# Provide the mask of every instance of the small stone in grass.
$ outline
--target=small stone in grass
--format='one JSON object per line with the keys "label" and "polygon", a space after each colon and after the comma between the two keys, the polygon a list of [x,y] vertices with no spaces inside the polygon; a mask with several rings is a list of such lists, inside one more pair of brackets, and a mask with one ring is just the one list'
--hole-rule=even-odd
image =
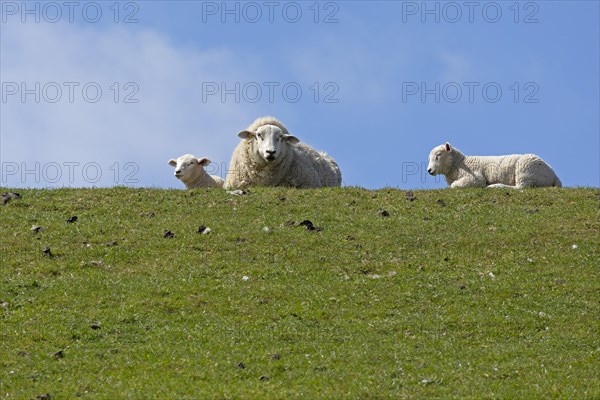
{"label": "small stone in grass", "polygon": [[578,245],[576,244],[574,244],[570,247],[574,250],[578,248]]}
{"label": "small stone in grass", "polygon": [[36,396],[36,400],[48,400],[52,398],[51,394],[50,393],[46,393],[41,395]]}
{"label": "small stone in grass", "polygon": [[262,381],[268,381],[270,379],[269,376],[263,375],[258,378]]}
{"label": "small stone in grass", "polygon": [[31,228],[31,231],[35,233],[38,233],[41,229],[42,231],[42,227],[37,225],[33,225]]}
{"label": "small stone in grass", "polygon": [[207,227],[203,225],[197,229],[197,233],[207,235],[205,234],[209,234],[211,232],[211,228]]}
{"label": "small stone in grass", "polygon": [[390,213],[386,210],[382,210],[378,213],[383,217],[389,217],[390,215]]}
{"label": "small stone in grass", "polygon": [[51,252],[51,250],[49,246],[46,246],[43,251],[42,250],[44,256],[47,257],[51,257],[53,256]]}
{"label": "small stone in grass", "polygon": [[446,206],[446,202],[445,204],[444,200],[440,199],[439,198],[436,202],[439,206],[444,207]]}
{"label": "small stone in grass", "polygon": [[247,193],[246,191],[237,189],[239,190],[227,191],[228,194],[238,196],[242,195],[246,195]]}
{"label": "small stone in grass", "polygon": [[72,216],[70,217],[65,221],[68,223],[73,223],[77,221],[78,217],[76,216]]}
{"label": "small stone in grass", "polygon": [[262,228],[263,232],[267,233],[271,233],[273,231],[267,226],[266,226]]}
{"label": "small stone in grass", "polygon": [[96,330],[97,330],[101,329],[101,325],[98,323],[92,323],[90,326],[91,329]]}
{"label": "small stone in grass", "polygon": [[245,369],[246,367],[244,363],[242,362],[241,362],[237,364],[237,368],[240,369]]}
{"label": "small stone in grass", "polygon": [[407,200],[412,202],[413,201],[416,199],[416,196],[414,195],[412,191],[409,191],[405,192],[405,197]]}
{"label": "small stone in grass", "polygon": [[163,235],[164,238],[174,238],[174,236],[175,236],[173,232],[169,230],[164,230]]}
{"label": "small stone in grass", "polygon": [[249,279],[249,277],[247,276],[243,276],[242,279],[244,281],[248,281]]}

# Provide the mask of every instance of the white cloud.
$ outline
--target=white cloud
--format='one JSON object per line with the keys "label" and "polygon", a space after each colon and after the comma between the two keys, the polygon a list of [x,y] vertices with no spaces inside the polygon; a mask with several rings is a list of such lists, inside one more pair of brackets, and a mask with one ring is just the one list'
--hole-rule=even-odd
{"label": "white cloud", "polygon": [[[133,177],[143,185],[182,187],[173,177],[167,159],[186,153],[194,153],[225,165],[237,140],[235,133],[255,117],[252,105],[236,103],[230,100],[223,104],[217,97],[203,103],[202,82],[238,81],[245,75],[231,51],[219,50],[201,52],[192,48],[178,48],[165,36],[155,31],[117,27],[80,26],[73,24],[28,24],[10,23],[2,27],[2,83],[3,95],[1,129],[2,186],[40,187],[53,186],[106,186],[129,183],[122,180],[124,164],[132,161],[139,169]],[[98,163],[103,174],[102,180],[84,179],[81,168],[88,163]],[[70,178],[65,163],[78,162]],[[114,162],[120,163],[121,177],[115,178]],[[35,91],[21,98],[23,83],[26,89]],[[61,167],[62,179],[56,179],[56,165]],[[43,170],[48,163],[54,163],[51,168]],[[101,89],[101,97],[96,96],[97,88]],[[127,97],[138,103],[125,102]],[[87,97],[82,89],[87,87]],[[96,176],[93,168],[89,174]]]}

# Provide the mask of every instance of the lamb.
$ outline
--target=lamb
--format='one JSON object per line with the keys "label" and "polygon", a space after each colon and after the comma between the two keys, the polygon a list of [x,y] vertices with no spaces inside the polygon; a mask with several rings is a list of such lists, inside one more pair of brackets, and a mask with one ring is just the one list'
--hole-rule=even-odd
{"label": "lamb", "polygon": [[289,133],[286,127],[274,117],[263,117],[257,119],[245,130],[237,134],[242,140],[234,150],[224,188],[229,189],[242,189],[248,186],[283,186],[301,188],[312,188],[341,185],[341,174],[338,164],[324,152],[318,152]]}
{"label": "lamb", "polygon": [[223,179],[217,176],[209,175],[203,167],[209,165],[211,161],[206,158],[196,158],[194,155],[186,154],[176,159],[172,159],[168,161],[169,165],[175,167],[174,176],[183,182],[187,189],[210,187],[215,187],[222,188],[224,183]]}
{"label": "lamb", "polygon": [[446,181],[451,188],[464,187],[512,188],[535,187],[544,187],[548,186],[561,187],[562,183],[549,165],[537,155],[531,154],[520,154],[500,156],[466,156],[448,143],[433,148],[429,156],[428,173],[432,175],[444,174]]}

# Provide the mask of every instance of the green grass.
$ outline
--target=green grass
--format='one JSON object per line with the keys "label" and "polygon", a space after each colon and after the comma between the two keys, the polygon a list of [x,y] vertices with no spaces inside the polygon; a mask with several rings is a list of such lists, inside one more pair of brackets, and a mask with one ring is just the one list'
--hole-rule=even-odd
{"label": "green grass", "polygon": [[[219,190],[186,191],[115,188],[101,189],[20,190],[22,198],[0,207],[0,398],[29,399],[49,393],[53,399],[167,399],[438,399],[598,399],[600,394],[600,195],[599,189],[473,190],[415,191],[411,202],[403,191],[349,188],[316,190],[252,189],[247,196],[233,196]],[[324,230],[315,232],[285,222],[307,219]],[[213,229],[207,236],[195,233],[200,224]],[[44,228],[36,234],[29,230],[34,223]],[[172,230],[174,239],[163,238],[163,230]],[[73,214],[78,216],[76,223],[65,223]],[[54,257],[42,255],[48,245]]]}

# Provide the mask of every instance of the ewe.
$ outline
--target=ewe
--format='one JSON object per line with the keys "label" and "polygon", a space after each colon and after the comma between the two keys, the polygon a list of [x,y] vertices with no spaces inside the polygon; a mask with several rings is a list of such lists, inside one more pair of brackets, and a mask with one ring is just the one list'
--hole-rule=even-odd
{"label": "ewe", "polygon": [[324,152],[319,152],[299,141],[297,137],[291,135],[283,124],[273,117],[262,117],[253,122],[247,130],[242,131],[238,135],[242,140],[234,150],[224,188],[231,189],[240,189],[251,185],[262,186],[284,186],[300,188],[312,188],[341,185],[341,172],[336,162]]}
{"label": "ewe", "polygon": [[523,154],[499,156],[466,156],[447,143],[436,147],[430,152],[429,159],[428,172],[432,175],[444,174],[450,187],[481,187],[504,188],[540,187],[549,186],[561,187],[561,182],[549,165],[535,154]]}
{"label": "ewe", "polygon": [[209,175],[203,167],[209,165],[211,161],[206,158],[197,158],[193,155],[187,154],[175,159],[171,159],[168,163],[175,168],[174,174],[176,178],[182,181],[185,185],[187,189],[210,187],[217,187],[222,188],[224,182],[221,177]]}

